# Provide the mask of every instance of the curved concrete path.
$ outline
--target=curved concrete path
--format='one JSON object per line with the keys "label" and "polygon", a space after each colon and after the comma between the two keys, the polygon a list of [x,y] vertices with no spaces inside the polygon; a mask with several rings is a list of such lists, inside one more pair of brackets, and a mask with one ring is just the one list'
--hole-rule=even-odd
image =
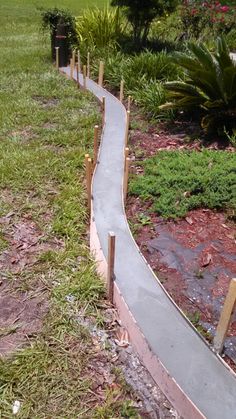
{"label": "curved concrete path", "polygon": [[[106,101],[106,113],[98,164],[95,171],[92,190],[93,196],[93,219],[101,251],[107,258],[107,237],[109,231],[114,231],[116,235],[116,252],[115,269],[116,285],[130,316],[129,325],[133,322],[141,337],[136,339],[133,333],[136,348],[143,359],[147,358],[147,366],[157,383],[182,416],[187,419],[205,417],[209,419],[236,419],[236,376],[218,356],[214,354],[192,327],[167,294],[142,256],[133,239],[129,230],[123,205],[122,188],[124,160],[124,146],[126,119],[126,111],[124,107],[115,97],[92,81],[87,79],[87,87],[99,100],[105,95]],[[69,69],[64,68],[63,71],[69,75]],[[82,84],[82,75],[80,79]]]}

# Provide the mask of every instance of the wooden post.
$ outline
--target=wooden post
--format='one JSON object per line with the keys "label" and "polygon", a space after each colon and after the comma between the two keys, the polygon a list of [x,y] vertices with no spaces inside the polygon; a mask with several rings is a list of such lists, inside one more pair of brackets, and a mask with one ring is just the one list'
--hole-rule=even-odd
{"label": "wooden post", "polygon": [[129,148],[127,147],[125,147],[124,154],[125,161],[124,166],[124,173],[126,170],[126,160],[129,156]]}
{"label": "wooden post", "polygon": [[224,340],[228,330],[230,322],[231,317],[233,313],[236,303],[236,278],[232,278],[225,301],[221,314],[220,318],[216,331],[215,337],[213,343],[213,345],[217,353],[222,353],[221,352],[223,348]]}
{"label": "wooden post", "polygon": [[98,149],[98,138],[99,126],[97,125],[95,125],[94,130],[94,155],[93,166],[95,167],[97,163]]}
{"label": "wooden post", "polygon": [[87,196],[88,202],[89,216],[91,213],[91,190],[92,172],[92,161],[88,154],[86,154],[85,157],[86,174],[86,178]]}
{"label": "wooden post", "polygon": [[130,112],[128,109],[127,114],[126,126],[125,135],[125,146],[127,146],[128,142],[129,131],[130,119]]}
{"label": "wooden post", "polygon": [[88,52],[87,55],[87,77],[90,78],[90,52]]}
{"label": "wooden post", "polygon": [[114,295],[114,281],[115,277],[114,273],[115,255],[115,240],[116,238],[114,232],[109,232],[108,237],[108,258],[107,277],[107,291],[108,297],[111,303],[113,303]]}
{"label": "wooden post", "polygon": [[128,102],[127,109],[130,113],[131,101],[131,96],[128,96]]}
{"label": "wooden post", "polygon": [[56,53],[56,69],[59,70],[59,47],[55,47]]}
{"label": "wooden post", "polygon": [[70,79],[73,79],[73,70],[74,72],[73,65],[73,60],[71,57],[70,62]]}
{"label": "wooden post", "polygon": [[127,147],[126,146],[124,151],[125,159],[129,156],[129,148]]}
{"label": "wooden post", "polygon": [[104,96],[102,98],[102,123],[103,127],[105,123],[105,118],[106,104],[106,100]]}
{"label": "wooden post", "polygon": [[76,54],[75,49],[72,53],[72,58],[73,72],[75,67]]}
{"label": "wooden post", "polygon": [[127,195],[128,189],[128,185],[129,171],[131,159],[128,157],[126,157],[125,162],[125,169],[124,176],[123,191],[124,201],[124,205],[126,202]]}
{"label": "wooden post", "polygon": [[103,84],[104,70],[104,62],[102,61],[100,61],[99,68],[99,75],[98,82],[99,86],[101,86],[102,88]]}
{"label": "wooden post", "polygon": [[80,52],[78,49],[78,56],[77,54],[78,60],[78,70],[80,74],[81,72],[81,63]]}
{"label": "wooden post", "polygon": [[85,90],[86,88],[86,65],[84,65],[83,68],[83,86]]}
{"label": "wooden post", "polygon": [[78,87],[80,87],[79,78],[79,67],[77,62],[76,67],[76,78]]}
{"label": "wooden post", "polygon": [[122,78],[120,85],[120,100],[122,104],[124,97],[124,81]]}

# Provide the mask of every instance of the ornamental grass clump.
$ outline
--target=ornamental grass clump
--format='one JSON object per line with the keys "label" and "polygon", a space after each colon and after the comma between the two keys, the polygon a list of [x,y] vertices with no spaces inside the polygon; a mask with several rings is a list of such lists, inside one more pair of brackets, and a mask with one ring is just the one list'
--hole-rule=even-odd
{"label": "ornamental grass clump", "polygon": [[81,51],[85,51],[88,49],[92,51],[105,48],[108,49],[117,47],[122,36],[125,33],[127,24],[125,21],[118,8],[110,8],[106,6],[102,9],[96,7],[85,9],[81,16],[76,17],[76,29]]}
{"label": "ornamental grass clump", "polygon": [[195,111],[199,116],[202,128],[208,133],[217,133],[221,136],[226,131],[232,134],[236,129],[236,64],[230,56],[229,50],[223,37],[219,37],[217,41],[216,53],[211,53],[204,44],[189,43],[189,53],[173,53],[173,61],[181,67],[185,72],[186,77],[185,81],[168,82],[164,84],[166,90],[168,103],[161,105],[161,109],[174,109],[188,111]]}

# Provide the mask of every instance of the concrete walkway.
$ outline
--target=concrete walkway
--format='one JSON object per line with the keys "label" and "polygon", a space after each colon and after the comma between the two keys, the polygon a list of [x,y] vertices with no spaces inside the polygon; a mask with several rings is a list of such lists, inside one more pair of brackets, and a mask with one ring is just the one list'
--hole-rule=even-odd
{"label": "concrete walkway", "polygon": [[[123,156],[126,119],[126,111],[124,107],[115,97],[92,81],[88,79],[87,88],[100,100],[104,95],[106,99],[106,113],[105,124],[100,151],[99,160],[94,176],[93,185],[93,201],[94,217],[101,247],[106,258],[107,255],[107,236],[109,231],[114,231],[117,239],[115,269],[116,282],[123,297],[132,315],[146,339],[152,352],[166,369],[173,382],[179,386],[184,393],[207,419],[236,419],[236,377],[219,358],[209,348],[188,322],[168,296],[140,253],[131,235],[127,222],[123,206],[122,189],[124,160]],[[165,385],[158,383],[172,403],[176,403]],[[186,419],[200,417],[202,416],[185,415]],[[181,412],[181,403],[177,402],[175,407]],[[69,76],[69,69],[63,69]]]}

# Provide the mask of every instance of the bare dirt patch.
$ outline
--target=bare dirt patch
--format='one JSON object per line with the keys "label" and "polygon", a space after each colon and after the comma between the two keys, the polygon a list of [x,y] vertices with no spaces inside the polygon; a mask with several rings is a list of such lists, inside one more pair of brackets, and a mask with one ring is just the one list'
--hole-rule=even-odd
{"label": "bare dirt patch", "polygon": [[31,126],[26,126],[26,127],[19,130],[15,130],[10,132],[9,135],[12,139],[17,140],[19,140],[23,142],[26,142],[33,139],[38,138],[38,136],[33,130]]}
{"label": "bare dirt patch", "polygon": [[30,293],[13,293],[8,289],[0,289],[0,357],[10,355],[25,344],[41,330],[43,319],[48,310],[48,306],[47,299],[45,299],[45,289],[41,288],[37,289],[38,296],[36,297],[30,295]]}
{"label": "bare dirt patch", "polygon": [[149,373],[141,363],[138,357],[135,353],[129,341],[128,333],[121,325],[116,309],[112,308],[109,303],[104,301],[103,306],[105,319],[105,323],[103,329],[97,328],[92,319],[84,318],[82,312],[77,319],[80,325],[86,328],[92,339],[93,344],[91,348],[93,355],[84,371],[85,377],[89,376],[91,383],[91,399],[86,401],[87,406],[100,405],[106,400],[108,390],[113,392],[118,401],[122,397],[125,390],[132,400],[131,404],[142,418],[157,419],[180,419],[180,417],[157,386]]}
{"label": "bare dirt patch", "polygon": [[43,108],[50,108],[55,107],[59,104],[60,100],[59,99],[54,97],[48,98],[42,97],[44,96],[35,95],[31,98],[40,104]]}
{"label": "bare dirt patch", "polygon": [[0,356],[5,356],[10,354],[28,342],[28,339],[40,331],[42,327],[42,321],[48,310],[47,291],[43,284],[38,281],[37,283],[33,282],[29,291],[25,292],[20,292],[22,277],[26,271],[29,273],[41,254],[46,251],[60,248],[63,243],[56,239],[48,239],[46,242],[43,234],[29,215],[24,218],[18,219],[12,211],[0,219],[0,224],[3,230],[5,238],[8,243],[8,247],[0,255]]}

